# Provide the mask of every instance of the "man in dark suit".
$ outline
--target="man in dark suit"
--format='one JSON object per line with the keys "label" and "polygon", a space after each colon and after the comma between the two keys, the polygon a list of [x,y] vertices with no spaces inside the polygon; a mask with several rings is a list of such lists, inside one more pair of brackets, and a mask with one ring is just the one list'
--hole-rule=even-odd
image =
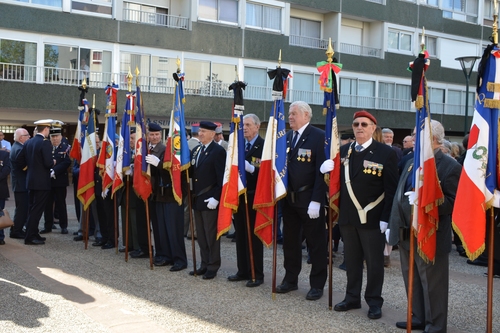
{"label": "man in dark suit", "polygon": [[[445,134],[443,126],[437,121],[431,119],[434,155],[438,177],[444,196],[444,202],[438,206],[439,216],[439,224],[436,233],[436,254],[434,263],[426,262],[418,255],[415,241],[415,246],[412,311],[413,315],[412,322],[412,329],[420,329],[429,332],[447,332],[448,299],[449,285],[449,254],[451,250],[451,216],[454,204],[458,182],[461,172],[461,166],[456,160],[445,154],[439,149]],[[399,242],[401,269],[406,289],[408,290],[409,252],[409,244],[411,232],[411,222],[410,218],[411,206],[405,193],[412,190],[411,177],[414,172],[413,165],[413,158],[405,166],[399,182],[392,207],[391,216],[389,222],[389,244],[394,245]],[[406,329],[407,321],[395,323],[397,327]]]}
{"label": "man in dark suit", "polygon": [[[238,210],[234,217],[234,225],[236,232],[236,242],[237,262],[238,272],[228,277],[228,281],[234,281],[249,280],[246,285],[248,287],[256,287],[263,283],[264,276],[263,263],[263,244],[253,232],[255,224],[256,211],[252,208],[254,200],[255,192],[262,153],[264,143],[264,139],[259,136],[260,120],[255,114],[246,114],[243,119],[243,129],[245,140],[245,164],[247,187],[247,197],[249,216],[249,223],[250,231],[247,227],[246,210],[245,200],[244,196],[240,196]],[[250,232],[255,275],[255,281],[252,281],[250,256],[248,236]]]}
{"label": "man in dark suit", "polygon": [[[376,128],[376,118],[366,111],[359,111],[354,114],[352,127],[355,135],[356,141],[340,148],[341,165],[335,167],[340,167],[341,177],[339,226],[343,237],[347,272],[347,287],[345,297],[343,301],[335,305],[334,311],[345,311],[361,308],[361,293],[363,273],[363,261],[366,260],[367,274],[367,283],[365,293],[365,300],[369,306],[368,318],[377,319],[382,316],[381,308],[384,300],[381,296],[384,276],[384,260],[385,232],[387,228],[392,202],[398,179],[397,158],[395,151],[390,147],[371,138]],[[327,160],[322,166],[322,172],[326,173],[333,169],[331,160]]]}
{"label": "man in dark suit", "polygon": [[283,243],[285,276],[281,284],[276,288],[276,292],[283,293],[298,289],[297,283],[302,263],[302,240],[306,239],[312,266],[310,274],[310,289],[305,299],[316,300],[322,297],[327,275],[327,247],[325,229],[325,212],[323,207],[325,203],[327,189],[323,176],[318,169],[325,159],[324,148],[325,132],[311,125],[312,111],[307,103],[300,101],[291,104],[289,110],[289,122],[291,130],[286,134],[288,157],[288,183],[287,196],[284,201],[283,212]]}
{"label": "man in dark suit", "polygon": [[55,162],[52,158],[52,146],[47,137],[49,134],[53,121],[52,119],[46,119],[35,122],[37,134],[31,139],[26,142],[24,148],[20,154],[20,163],[22,167],[27,166],[27,187],[29,191],[29,208],[27,228],[25,240],[25,245],[40,245],[45,244],[45,239],[39,235],[38,225],[45,208],[48,197],[51,190],[51,177],[50,179],[51,170],[54,166]]}
{"label": "man in dark suit", "polygon": [[68,169],[71,163],[68,153],[69,153],[69,145],[63,142],[61,133],[62,127],[62,122],[56,120],[50,131],[50,139],[52,146],[52,157],[56,162],[51,172],[51,182],[52,188],[50,192],[44,214],[44,229],[40,233],[42,234],[52,232],[52,228],[54,223],[54,212],[58,213],[61,230],[61,234],[67,234],[68,220],[66,203],[67,187],[69,186],[68,173]]}
{"label": "man in dark suit", "polygon": [[[0,211],[3,211],[5,207],[5,202],[8,197],[9,199],[8,177],[11,171],[9,152],[4,150],[0,150]],[[3,228],[0,232],[0,245],[6,244],[4,240],[5,236]]]}
{"label": "man in dark suit", "polygon": [[30,136],[27,130],[23,128],[17,128],[14,134],[14,142],[10,153],[12,190],[14,194],[15,204],[14,225],[11,229],[10,234],[10,238],[25,239],[25,233],[22,228],[27,224],[29,205],[29,197],[28,190],[26,186],[26,179],[27,171],[20,165],[19,156],[24,147],[24,143],[30,138]]}
{"label": "man in dark suit", "polygon": [[[200,268],[196,270],[197,275],[203,275],[203,279],[212,279],[216,276],[221,264],[220,247],[220,240],[216,238],[217,230],[218,206],[222,189],[225,166],[226,152],[223,147],[214,142],[215,132],[217,125],[212,122],[206,121],[201,121],[199,131],[199,138],[201,145],[194,149],[192,153],[190,174],[192,175],[193,193],[194,197],[193,204],[196,225],[197,239],[200,248],[201,264]],[[190,271],[190,275],[194,275],[195,271]]]}

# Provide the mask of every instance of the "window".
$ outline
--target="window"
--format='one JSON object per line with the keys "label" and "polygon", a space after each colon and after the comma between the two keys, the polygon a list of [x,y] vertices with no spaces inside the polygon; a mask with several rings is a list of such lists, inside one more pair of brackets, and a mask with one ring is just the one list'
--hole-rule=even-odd
{"label": "window", "polygon": [[379,85],[379,108],[388,110],[411,111],[411,90],[410,85],[380,82]]}
{"label": "window", "polygon": [[[465,103],[466,95],[465,91],[463,91],[448,89],[448,95],[446,114],[461,115],[465,115]],[[473,114],[473,103],[475,95],[475,92],[469,92],[469,99],[468,114],[469,116]]]}
{"label": "window", "polygon": [[0,39],[0,78],[7,80],[21,80],[34,82],[36,79],[36,61],[37,47],[36,43],[17,41],[12,40]]}
{"label": "window", "polygon": [[235,0],[199,0],[199,15],[200,19],[213,20],[211,21],[223,22],[238,23],[238,2]]}
{"label": "window", "polygon": [[436,6],[437,8],[438,4],[438,0],[419,0],[419,3],[424,4],[426,4],[430,6]]}
{"label": "window", "polygon": [[292,100],[302,100],[310,104],[323,104],[324,94],[320,92],[318,81],[319,75],[315,74],[300,73],[294,72],[292,80],[293,82],[293,95]]}
{"label": "window", "polygon": [[253,28],[258,28],[266,30],[281,31],[281,8],[259,4],[247,2],[246,9],[246,25]]}
{"label": "window", "polygon": [[268,77],[266,68],[244,67],[244,80],[247,84],[247,86],[244,93],[244,97],[249,99],[266,100],[270,100],[271,96],[272,81]]}
{"label": "window", "polygon": [[371,108],[375,108],[375,82],[373,81],[362,80],[346,78],[340,78],[340,105],[348,107]]}
{"label": "window", "polygon": [[80,0],[78,1],[72,1],[72,10],[81,11],[100,14],[104,14],[111,17],[112,11],[112,5],[111,0]]}
{"label": "window", "polygon": [[488,19],[493,19],[494,10],[493,1],[491,0],[485,0],[484,5],[484,17]]}
{"label": "window", "polygon": [[[428,52],[430,57],[436,58],[438,57],[437,52],[437,38],[435,37],[427,36],[426,35],[424,40],[426,49]],[[422,35],[419,35],[419,43],[421,40]],[[421,46],[419,44],[419,50]]]}
{"label": "window", "polygon": [[388,50],[408,51],[412,52],[412,34],[405,32],[394,30],[389,30],[388,35]]}
{"label": "window", "polygon": [[141,87],[150,85],[148,81],[150,74],[150,56],[147,54],[137,54],[122,52],[120,55],[120,86],[127,87],[128,82],[126,77],[129,71],[129,69],[134,77],[132,84],[135,84],[135,73],[136,67],[139,71],[139,83]]}
{"label": "window", "polygon": [[478,9],[478,0],[442,0],[443,17],[473,23],[477,23]]}
{"label": "window", "polygon": [[23,0],[20,2],[24,2],[38,5],[42,5],[46,6],[62,8],[62,0]]}
{"label": "window", "polygon": [[433,114],[443,114],[444,112],[445,95],[445,91],[444,89],[436,88],[430,88],[429,91],[429,102],[430,112]]}
{"label": "window", "polygon": [[102,52],[100,51],[93,51],[92,56],[92,62],[93,64],[97,64],[102,63]]}
{"label": "window", "polygon": [[144,23],[156,25],[168,25],[168,9],[132,3],[124,2],[124,20],[127,21]]}
{"label": "window", "polygon": [[305,47],[318,48],[322,48],[327,46],[326,43],[321,40],[321,22],[297,18],[292,17],[290,21],[290,45],[297,45]]}

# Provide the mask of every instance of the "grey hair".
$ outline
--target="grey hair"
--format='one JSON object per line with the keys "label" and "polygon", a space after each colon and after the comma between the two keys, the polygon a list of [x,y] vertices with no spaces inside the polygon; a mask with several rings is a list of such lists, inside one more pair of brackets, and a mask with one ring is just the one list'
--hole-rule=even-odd
{"label": "grey hair", "polygon": [[258,116],[254,114],[251,113],[249,114],[244,115],[243,120],[250,118],[252,119],[255,125],[260,126],[260,120]]}
{"label": "grey hair", "polygon": [[312,119],[312,110],[310,106],[306,102],[302,101],[294,101],[290,106],[290,110],[295,107],[296,108],[302,112],[306,113],[309,117],[309,119]]}
{"label": "grey hair", "polygon": [[[435,120],[432,119],[431,122],[432,134],[433,136],[439,144],[443,144],[445,133],[444,127],[442,125],[439,121]],[[450,148],[451,150],[451,146],[450,144]]]}
{"label": "grey hair", "polygon": [[387,128],[383,128],[382,130],[382,134],[390,134],[394,135],[394,133],[391,129]]}

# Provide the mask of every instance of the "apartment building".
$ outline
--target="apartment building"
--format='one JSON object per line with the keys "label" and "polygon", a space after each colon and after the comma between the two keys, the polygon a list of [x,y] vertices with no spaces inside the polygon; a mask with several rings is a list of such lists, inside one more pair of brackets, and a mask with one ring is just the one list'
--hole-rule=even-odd
{"label": "apartment building", "polygon": [[[123,110],[127,88],[126,74],[139,69],[138,81],[144,94],[143,100],[147,118],[167,128],[173,101],[173,74],[177,70],[176,59],[181,59],[181,68],[185,75],[187,124],[203,119],[218,121],[227,126],[231,115],[232,94],[227,87],[237,78],[249,84],[244,93],[246,113],[256,113],[265,123],[271,113],[271,82],[265,72],[276,67],[281,49],[281,66],[291,70],[287,101],[304,100],[313,106],[313,124],[324,124],[322,109],[323,94],[319,89],[316,62],[326,60],[325,51],[330,37],[338,60],[344,66],[338,77],[341,110],[337,113],[341,130],[350,128],[353,112],[363,108],[373,113],[381,126],[394,129],[398,138],[408,135],[416,122],[410,100],[410,73],[406,68],[420,50],[422,30],[425,26],[425,42],[432,63],[427,73],[432,117],[442,122],[449,135],[459,136],[463,135],[465,120],[466,80],[457,57],[481,55],[491,33],[492,17],[492,0],[295,0],[288,1],[260,0],[0,0],[0,130],[8,133],[39,118],[52,118],[76,124],[79,92],[77,88],[84,76],[89,82],[88,101],[95,101],[96,108],[105,109],[104,87],[112,82],[119,84],[118,110]],[[473,109],[476,76],[474,72],[471,78],[467,115],[469,125]]]}

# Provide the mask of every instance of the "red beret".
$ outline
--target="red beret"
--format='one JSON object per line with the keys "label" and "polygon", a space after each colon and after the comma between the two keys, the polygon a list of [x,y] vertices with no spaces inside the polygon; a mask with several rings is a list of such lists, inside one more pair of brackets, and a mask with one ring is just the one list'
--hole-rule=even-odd
{"label": "red beret", "polygon": [[362,111],[355,112],[353,118],[353,120],[360,117],[364,117],[368,118],[373,121],[374,124],[377,124],[376,118],[371,114],[368,112],[364,110],[360,110]]}

